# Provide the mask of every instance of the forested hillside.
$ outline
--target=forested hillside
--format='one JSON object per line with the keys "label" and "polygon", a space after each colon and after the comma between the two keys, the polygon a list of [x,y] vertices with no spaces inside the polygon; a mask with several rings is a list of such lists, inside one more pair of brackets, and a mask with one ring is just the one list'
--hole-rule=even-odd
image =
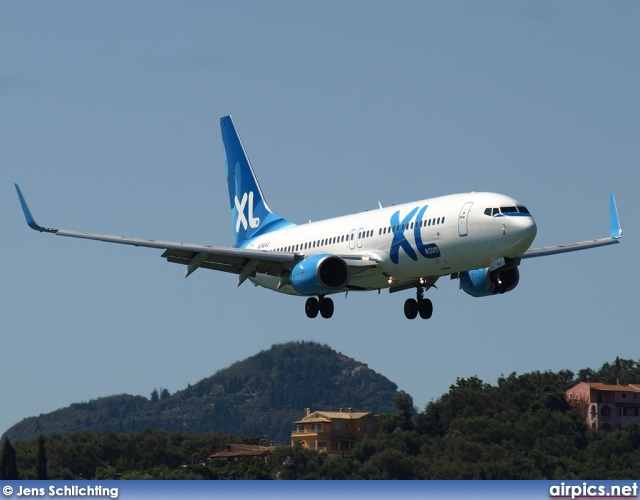
{"label": "forested hillside", "polygon": [[266,435],[278,444],[288,444],[293,422],[302,417],[303,408],[336,410],[343,406],[376,413],[390,413],[395,411],[394,398],[403,394],[394,383],[370,369],[364,364],[337,352],[327,346],[311,342],[293,342],[278,345],[220,371],[208,378],[172,395],[165,391],[153,391],[149,399],[141,396],[117,395],[75,404],[63,409],[24,420],[10,428],[4,435],[14,441],[36,439],[39,435],[66,434],[84,430],[96,433],[108,430],[125,433],[143,431],[148,428],[197,433],[222,431],[242,435]]}
{"label": "forested hillside", "polygon": [[[417,411],[408,397],[399,396],[395,401],[395,413],[381,416],[379,436],[356,445],[353,458],[329,458],[326,454],[295,447],[280,447],[270,461],[255,460],[236,462],[217,461],[210,464],[195,464],[232,441],[256,442],[257,436],[242,438],[220,434],[197,435],[148,430],[142,433],[118,434],[110,431],[97,435],[86,432],[72,434],[68,437],[48,436],[45,444],[49,465],[48,478],[99,478],[288,479],[635,479],[640,476],[640,428],[632,423],[626,431],[609,432],[588,429],[565,400],[564,391],[584,377],[609,383],[638,382],[640,363],[617,358],[613,364],[606,363],[600,370],[582,369],[577,377],[570,371],[530,373],[499,378],[494,386],[475,377],[459,378],[444,395],[427,405],[424,411]],[[38,473],[38,441],[32,440],[15,444],[18,468],[22,478],[36,478]]]}

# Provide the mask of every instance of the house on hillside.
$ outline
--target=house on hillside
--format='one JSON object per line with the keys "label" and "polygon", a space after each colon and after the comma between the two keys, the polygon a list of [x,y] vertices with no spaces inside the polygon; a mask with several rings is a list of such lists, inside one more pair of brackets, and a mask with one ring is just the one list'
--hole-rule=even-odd
{"label": "house on hillside", "polygon": [[297,444],[306,448],[327,453],[331,455],[352,456],[353,449],[356,443],[367,437],[374,438],[378,431],[378,417],[370,412],[354,412],[351,407],[346,411],[341,408],[339,412],[323,411],[318,411],[311,413],[310,408],[305,408],[303,420],[294,422],[295,428],[291,435],[291,447]]}
{"label": "house on hillside", "polygon": [[640,384],[614,385],[590,382],[581,382],[565,392],[569,404],[577,409],[579,413],[588,426],[594,429],[613,430],[624,430],[632,419],[640,425]]}
{"label": "house on hillside", "polygon": [[270,457],[274,455],[276,447],[271,442],[270,446],[240,444],[232,444],[228,445],[226,450],[221,451],[211,455],[208,458],[210,462],[214,460],[231,460],[236,461],[244,459],[262,458],[266,461]]}

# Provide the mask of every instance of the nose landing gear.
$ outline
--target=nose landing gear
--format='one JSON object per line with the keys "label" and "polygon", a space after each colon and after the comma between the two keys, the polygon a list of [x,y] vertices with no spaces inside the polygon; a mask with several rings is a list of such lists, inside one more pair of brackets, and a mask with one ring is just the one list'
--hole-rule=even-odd
{"label": "nose landing gear", "polygon": [[332,317],[334,310],[334,304],[332,299],[328,298],[321,294],[317,300],[315,297],[309,297],[305,304],[305,312],[308,318],[316,318],[319,312],[323,318],[327,319]]}
{"label": "nose landing gear", "polygon": [[431,318],[433,311],[433,305],[430,299],[424,297],[424,291],[422,287],[417,287],[417,298],[415,299],[411,298],[406,300],[404,306],[404,312],[407,319],[415,319],[419,314],[422,319],[427,319]]}

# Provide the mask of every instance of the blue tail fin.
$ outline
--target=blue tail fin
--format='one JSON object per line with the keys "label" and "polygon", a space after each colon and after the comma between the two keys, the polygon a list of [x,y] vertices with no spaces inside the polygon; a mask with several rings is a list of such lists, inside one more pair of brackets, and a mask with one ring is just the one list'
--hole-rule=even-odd
{"label": "blue tail fin", "polygon": [[232,119],[229,115],[220,119],[225,153],[228,185],[236,248],[245,246],[251,238],[294,224],[272,213],[264,199],[263,195]]}

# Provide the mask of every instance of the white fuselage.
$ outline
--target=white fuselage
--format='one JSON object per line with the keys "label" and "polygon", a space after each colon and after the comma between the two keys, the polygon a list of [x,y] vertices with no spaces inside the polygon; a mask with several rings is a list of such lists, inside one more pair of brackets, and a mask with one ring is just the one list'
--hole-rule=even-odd
{"label": "white fuselage", "polygon": [[[273,251],[297,252],[307,257],[317,254],[334,254],[346,259],[365,256],[376,262],[378,266],[352,275],[348,285],[350,289],[368,290],[386,288],[421,278],[432,278],[487,267],[501,257],[518,258],[531,246],[537,231],[535,222],[523,205],[512,198],[501,194],[472,192],[438,197],[285,228],[259,236],[247,241],[243,248]],[[279,281],[276,277],[258,274],[251,280],[257,284],[276,291]],[[291,286],[281,286],[278,291],[293,294],[297,294]]]}

